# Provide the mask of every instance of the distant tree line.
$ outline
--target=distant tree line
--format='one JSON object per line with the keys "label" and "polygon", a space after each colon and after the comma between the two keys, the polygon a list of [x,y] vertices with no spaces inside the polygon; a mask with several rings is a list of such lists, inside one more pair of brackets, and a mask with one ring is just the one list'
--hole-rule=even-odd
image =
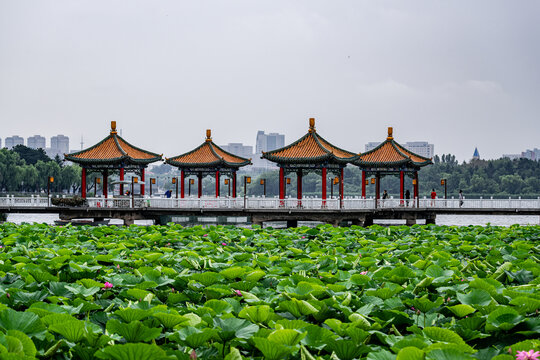
{"label": "distant tree line", "polygon": [[55,180],[51,185],[51,192],[76,192],[80,191],[81,170],[79,166],[75,165],[65,165],[61,159],[57,156],[54,160],[48,157],[43,149],[32,149],[22,145],[17,145],[11,150],[4,148],[0,150],[0,191],[5,193],[24,192],[30,192],[37,193],[47,190],[47,179],[52,176]]}

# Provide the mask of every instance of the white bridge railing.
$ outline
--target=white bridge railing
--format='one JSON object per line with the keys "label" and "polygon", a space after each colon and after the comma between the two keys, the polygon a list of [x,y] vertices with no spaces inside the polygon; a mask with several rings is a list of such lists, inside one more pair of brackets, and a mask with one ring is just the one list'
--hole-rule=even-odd
{"label": "white bridge railing", "polygon": [[[433,199],[424,198],[420,199],[390,199],[356,198],[347,197],[342,200],[335,198],[324,200],[320,198],[304,198],[300,200],[293,198],[280,199],[276,198],[252,197],[240,197],[236,198],[224,197],[217,198],[213,197],[163,198],[159,197],[111,198],[87,198],[85,206],[92,208],[152,208],[175,209],[296,209],[311,209],[316,210],[327,209],[331,210],[340,209],[401,209],[405,208],[438,209],[540,209],[540,197],[536,199],[523,199],[519,198],[497,199]],[[19,207],[43,207],[52,206],[51,201],[47,196],[41,196],[21,197],[7,196],[0,198],[0,208]]]}

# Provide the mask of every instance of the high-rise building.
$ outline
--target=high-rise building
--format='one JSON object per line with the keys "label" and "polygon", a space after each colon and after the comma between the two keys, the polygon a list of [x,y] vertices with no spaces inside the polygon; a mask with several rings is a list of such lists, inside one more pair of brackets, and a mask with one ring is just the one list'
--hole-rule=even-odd
{"label": "high-rise building", "polygon": [[61,157],[65,154],[69,153],[69,137],[60,134],[60,135],[55,136],[51,137],[51,146],[47,151],[47,155],[52,158],[53,158],[57,155]]}
{"label": "high-rise building", "polygon": [[276,133],[265,134],[264,131],[258,131],[256,139],[256,154],[260,156],[262,151],[269,151],[284,147],[285,141],[285,135]]}
{"label": "high-rise building", "polygon": [[2,148],[2,140],[0,138],[0,148]]}
{"label": "high-rise building", "polygon": [[274,150],[285,146],[285,135],[276,133],[265,134],[264,131],[259,130],[257,133],[256,140],[255,152],[253,160],[254,167],[267,169],[276,167],[275,164],[265,159],[261,159],[262,152]]}
{"label": "high-rise building", "polygon": [[232,154],[248,159],[253,158],[253,147],[251,146],[246,146],[241,143],[230,143],[226,145],[220,145],[221,148],[226,151]]}
{"label": "high-rise building", "polygon": [[17,135],[13,135],[15,136],[7,137],[5,140],[5,147],[9,149],[11,149],[14,147],[18,145],[24,145],[24,138],[21,137]]}
{"label": "high-rise building", "polygon": [[[408,142],[401,145],[406,148],[406,149],[414,153],[427,158],[432,158],[434,155],[434,145],[427,142],[421,141],[416,141],[414,142]],[[380,142],[370,142],[365,145],[365,152],[372,150],[381,144]]]}
{"label": "high-rise building", "polygon": [[38,135],[33,135],[35,136],[28,137],[27,140],[27,146],[30,148],[34,149],[38,149],[40,148],[45,149],[46,147],[46,138],[42,136]]}

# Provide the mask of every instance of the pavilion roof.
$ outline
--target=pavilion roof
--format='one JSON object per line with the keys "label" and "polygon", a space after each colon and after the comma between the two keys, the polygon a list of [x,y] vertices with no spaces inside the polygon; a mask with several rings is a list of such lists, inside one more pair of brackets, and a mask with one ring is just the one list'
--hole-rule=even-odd
{"label": "pavilion roof", "polygon": [[407,167],[416,168],[431,164],[433,163],[430,158],[423,157],[408,150],[394,140],[392,127],[388,127],[388,138],[375,148],[360,155],[358,160],[354,162],[355,165],[369,167]]}
{"label": "pavilion roof", "polygon": [[319,164],[330,163],[345,164],[357,159],[358,155],[354,153],[339,148],[328,142],[317,133],[315,127],[315,119],[310,117],[310,127],[307,134],[296,141],[282,148],[262,153],[262,157],[270,161],[282,164]]}
{"label": "pavilion roof", "polygon": [[171,158],[166,158],[165,162],[173,166],[180,168],[237,168],[251,164],[251,159],[247,159],[230,153],[222,149],[212,141],[211,134],[211,130],[207,130],[205,142],[191,151]]}
{"label": "pavilion roof", "polygon": [[135,165],[145,165],[162,159],[162,155],[154,153],[141,149],[130,144],[117,134],[116,127],[116,121],[111,121],[111,134],[96,144],[86,149],[70,154],[64,154],[65,160],[70,161],[84,165],[114,165],[118,164]]}

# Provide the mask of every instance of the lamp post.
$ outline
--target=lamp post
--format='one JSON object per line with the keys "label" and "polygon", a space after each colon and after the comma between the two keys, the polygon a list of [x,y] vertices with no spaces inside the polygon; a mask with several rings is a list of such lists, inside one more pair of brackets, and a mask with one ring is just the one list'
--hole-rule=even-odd
{"label": "lamp post", "polygon": [[247,184],[250,184],[251,182],[251,177],[247,176],[244,176],[244,208],[246,208],[247,196]]}
{"label": "lamp post", "polygon": [[150,178],[150,198],[152,195],[152,185],[156,183],[156,179],[154,178]]}
{"label": "lamp post", "polygon": [[441,186],[444,186],[444,190],[445,196],[444,194],[445,201],[447,198],[447,179],[441,179]]}
{"label": "lamp post", "polygon": [[54,177],[50,176],[49,176],[47,180],[47,191],[48,197],[47,195],[48,199],[48,206],[50,206],[50,184],[54,182]]}
{"label": "lamp post", "polygon": [[331,178],[329,179],[331,183],[331,197],[333,200],[333,191],[334,185],[338,184],[339,182],[339,177],[334,177],[333,179]]}
{"label": "lamp post", "polygon": [[94,178],[94,197],[97,197],[97,184],[100,184],[101,182],[101,178],[96,178],[98,177]]}
{"label": "lamp post", "polygon": [[228,185],[228,197],[230,197],[230,181],[227,177],[227,179],[224,179],[224,184],[227,185]]}
{"label": "lamp post", "polygon": [[175,184],[176,192],[176,198],[178,198],[178,179],[177,177],[173,177],[172,180],[172,184]]}
{"label": "lamp post", "polygon": [[262,179],[260,179],[260,185],[263,185],[263,194],[265,198],[266,196],[266,179],[264,178]]}
{"label": "lamp post", "polygon": [[189,179],[188,190],[188,195],[190,198],[191,194],[191,185],[194,184],[194,179]]}
{"label": "lamp post", "polygon": [[132,205],[133,208],[134,206],[134,184],[137,183],[138,183],[138,177],[132,177],[131,186]]}
{"label": "lamp post", "polygon": [[284,189],[284,195],[286,198],[286,193],[287,185],[290,185],[291,183],[291,178],[285,178]]}

